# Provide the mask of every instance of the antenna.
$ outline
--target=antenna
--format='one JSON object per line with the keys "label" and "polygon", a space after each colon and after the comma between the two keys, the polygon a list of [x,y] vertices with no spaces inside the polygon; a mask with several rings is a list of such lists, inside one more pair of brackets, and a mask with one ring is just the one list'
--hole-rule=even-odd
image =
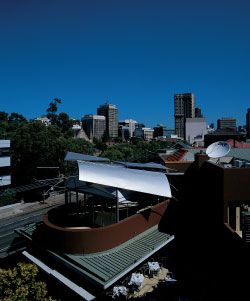
{"label": "antenna", "polygon": [[218,141],[209,145],[207,149],[206,150],[206,154],[211,158],[219,158],[227,155],[229,152],[231,148],[229,144],[227,142],[223,141]]}

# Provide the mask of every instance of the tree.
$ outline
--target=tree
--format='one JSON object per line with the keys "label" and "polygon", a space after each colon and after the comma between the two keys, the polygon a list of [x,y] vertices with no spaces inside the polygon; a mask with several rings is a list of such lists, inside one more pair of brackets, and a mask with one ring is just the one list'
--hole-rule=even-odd
{"label": "tree", "polygon": [[50,101],[49,108],[46,110],[47,114],[47,118],[49,118],[52,125],[53,125],[57,124],[57,117],[58,117],[56,113],[57,113],[58,109],[58,104],[61,104],[61,100],[58,98],[54,98],[54,99],[51,103]]}
{"label": "tree", "polygon": [[102,142],[102,140],[95,138],[93,138],[93,141],[95,148],[101,151],[103,151],[107,149],[107,147],[106,143]]}
{"label": "tree", "polygon": [[38,269],[35,265],[31,264],[22,263],[18,263],[17,266],[11,269],[0,269],[0,300],[5,301],[53,301],[52,297],[48,297],[47,294],[46,283],[37,280],[38,273]]}
{"label": "tree", "polygon": [[12,113],[9,115],[8,113],[4,112],[0,112],[0,139],[11,139],[17,129],[18,128],[28,123],[27,119],[22,115],[18,113]]}
{"label": "tree", "polygon": [[18,113],[14,112],[13,113],[12,112],[8,118],[8,121],[12,123],[13,122],[18,124],[21,123],[27,123],[27,119],[22,115]]}
{"label": "tree", "polygon": [[16,198],[15,200],[16,195],[15,191],[9,188],[7,189],[0,194],[0,206],[3,206],[11,204],[16,202]]}
{"label": "tree", "polygon": [[73,120],[70,119],[67,113],[63,112],[61,112],[57,117],[57,122],[56,122],[58,126],[59,127],[61,128],[63,133],[69,132],[70,130],[69,136],[73,136],[72,128],[73,124]]}
{"label": "tree", "polygon": [[12,168],[13,170],[12,175],[13,183],[17,185],[26,184],[34,181],[37,174],[37,167],[42,166],[59,167],[61,173],[65,173],[64,169],[66,164],[65,164],[64,159],[67,151],[70,151],[88,154],[93,154],[94,149],[92,144],[82,139],[77,139],[65,137],[65,136],[61,129],[56,125],[46,126],[40,122],[35,121],[20,128],[18,128],[12,140]]}
{"label": "tree", "polygon": [[3,121],[8,121],[8,113],[1,111],[0,112],[0,122]]}

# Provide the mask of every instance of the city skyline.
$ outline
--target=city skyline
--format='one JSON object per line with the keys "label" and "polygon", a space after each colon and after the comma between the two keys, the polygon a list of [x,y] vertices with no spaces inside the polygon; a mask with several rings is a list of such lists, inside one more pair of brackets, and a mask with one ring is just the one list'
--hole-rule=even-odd
{"label": "city skyline", "polygon": [[96,108],[107,100],[118,107],[120,120],[131,118],[151,127],[161,123],[170,128],[174,128],[174,93],[194,93],[196,101],[195,106],[200,107],[208,125],[222,117],[235,117],[238,125],[245,125],[246,112],[249,107],[248,92],[250,61],[249,55],[250,43],[248,37],[250,33],[250,22],[248,15],[250,4],[243,0],[232,3],[234,1],[206,1],[202,4],[196,1],[152,1],[104,1],[43,1],[39,3],[27,0],[21,1],[0,1],[0,30],[2,41],[0,61],[1,65],[0,77],[1,81],[0,97],[1,111],[21,113],[29,119],[45,114],[49,103],[56,97],[63,99],[58,111],[65,111],[74,119],[86,114],[95,114]]}

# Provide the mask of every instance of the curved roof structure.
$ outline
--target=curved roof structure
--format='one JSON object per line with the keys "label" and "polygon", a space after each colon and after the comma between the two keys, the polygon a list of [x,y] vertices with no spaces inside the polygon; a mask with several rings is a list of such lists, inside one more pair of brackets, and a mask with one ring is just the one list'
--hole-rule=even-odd
{"label": "curved roof structure", "polygon": [[79,180],[92,183],[118,188],[156,195],[161,196],[168,197],[172,197],[169,183],[167,178],[165,174],[160,172],[154,172],[134,169],[122,168],[115,166],[104,164],[78,161],[79,173]]}

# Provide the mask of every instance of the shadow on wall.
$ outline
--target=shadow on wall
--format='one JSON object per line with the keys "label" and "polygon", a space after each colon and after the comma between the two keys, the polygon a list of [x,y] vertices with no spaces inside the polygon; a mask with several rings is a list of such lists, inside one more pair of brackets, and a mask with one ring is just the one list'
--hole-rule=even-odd
{"label": "shadow on wall", "polygon": [[176,275],[182,286],[190,297],[190,300],[224,300],[244,300],[245,290],[248,277],[244,277],[249,270],[250,264],[247,255],[250,249],[235,233],[225,226],[223,219],[223,179],[220,173],[214,174],[213,170],[209,168],[209,163],[205,162],[202,166],[198,167],[193,163],[184,175],[183,184],[177,197],[179,201],[171,201],[159,225],[159,230],[175,235],[176,253]]}

